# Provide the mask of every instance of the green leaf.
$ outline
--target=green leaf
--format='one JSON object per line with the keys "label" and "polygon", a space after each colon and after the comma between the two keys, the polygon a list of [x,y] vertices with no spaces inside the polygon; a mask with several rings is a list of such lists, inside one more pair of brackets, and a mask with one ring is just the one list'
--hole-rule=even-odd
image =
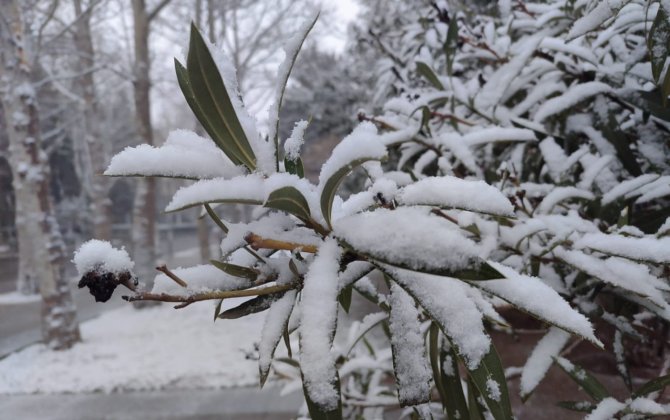
{"label": "green leaf", "polygon": [[282,78],[278,82],[280,87],[276,112],[276,115],[269,116],[275,120],[270,122],[274,127],[274,138],[270,140],[274,142],[277,166],[279,170],[279,126],[280,120],[279,116],[283,100],[284,94],[288,81],[289,77],[299,53],[306,38],[318,19],[320,13],[316,13],[311,22],[303,33],[299,35],[300,37],[300,42],[298,48],[295,48],[292,55],[285,57],[285,62],[290,62],[288,69],[285,73],[278,75]]}
{"label": "green leaf", "polygon": [[626,361],[625,348],[623,342],[623,335],[620,330],[616,330],[614,337],[614,343],[613,345],[615,349],[621,349],[621,351],[614,351],[617,366],[617,370],[624,382],[624,383],[629,390],[632,391],[632,383],[628,365]]}
{"label": "green leaf", "polygon": [[350,173],[353,169],[366,162],[372,160],[378,160],[375,158],[369,157],[365,157],[353,161],[337,170],[325,183],[323,189],[320,200],[322,213],[329,227],[332,228],[331,223],[332,206],[336,192],[340,184],[346,175]]}
{"label": "green leaf", "polygon": [[351,305],[353,290],[353,284],[346,287],[341,291],[339,297],[338,295],[338,300],[340,304],[346,313],[348,313]]}
{"label": "green leaf", "polygon": [[662,104],[664,108],[667,108],[667,98],[670,94],[670,71],[666,71],[663,83],[661,87],[662,97]]}
{"label": "green leaf", "polygon": [[[289,357],[292,357],[292,353],[290,345],[290,340],[288,336],[288,323],[296,302],[297,294],[297,290],[290,290],[277,296],[276,299],[269,303],[270,305],[279,299],[287,299],[290,306],[290,310],[284,312],[282,307],[278,312],[275,307],[270,309],[269,313],[266,315],[266,319],[272,319],[274,324],[284,333],[275,336],[273,332],[269,332],[269,336],[276,337],[276,340],[270,343],[271,348],[270,359],[273,358],[277,347],[282,338],[284,338],[288,351]],[[259,363],[259,367],[260,387],[263,387],[269,374],[271,363],[266,366]],[[278,302],[277,305],[283,306],[283,302]],[[280,321],[276,324],[273,321]]]}
{"label": "green leaf", "polygon": [[[190,89],[184,92],[189,104],[201,123],[213,140],[233,162],[241,162],[251,171],[256,169],[256,158],[242,126],[239,121],[222,77],[205,41],[196,26],[192,23],[186,72]],[[188,96],[193,99],[189,102]],[[191,106],[195,102],[196,107]]]}
{"label": "green leaf", "polygon": [[481,396],[479,392],[473,382],[472,378],[467,378],[468,390],[468,413],[470,420],[483,420],[487,419],[486,414],[486,408],[480,404],[480,400]]}
{"label": "green leaf", "polygon": [[302,220],[309,220],[311,215],[308,203],[303,194],[294,187],[290,186],[286,186],[272,192],[269,196],[264,206],[267,207],[285,211],[297,217]]}
{"label": "green leaf", "polygon": [[[512,412],[508,389],[502,365],[494,345],[491,344],[489,351],[484,357],[477,368],[469,371],[469,375],[474,385],[485,400],[489,410],[496,420],[507,419],[512,419]],[[492,392],[489,381],[496,381],[498,389],[498,395]]]}
{"label": "green leaf", "polygon": [[215,223],[224,233],[228,233],[229,230],[227,226],[226,226],[218,215],[208,203],[204,203],[204,207],[205,207],[207,213],[210,217]]}
{"label": "green leaf", "polygon": [[214,322],[218,318],[221,311],[221,307],[224,299],[220,299],[215,308],[214,317]]}
{"label": "green leaf", "polygon": [[301,158],[298,157],[296,160],[292,160],[285,158],[284,161],[284,167],[288,173],[296,175],[301,178],[304,178],[304,166]]}
{"label": "green leaf", "polygon": [[655,378],[649,381],[643,385],[636,391],[632,394],[632,398],[643,397],[653,392],[659,391],[663,390],[666,386],[670,385],[670,374]]}
{"label": "green leaf", "polygon": [[233,308],[226,310],[217,317],[223,319],[238,319],[251,314],[262,312],[270,308],[273,303],[283,295],[283,291],[275,294],[261,295],[247,301]]}
{"label": "green leaf", "polygon": [[254,281],[258,276],[258,272],[251,268],[223,262],[215,260],[210,260],[210,263],[222,271],[232,276],[236,277],[245,278]]}
{"label": "green leaf", "polygon": [[447,74],[452,77],[453,69],[453,64],[458,43],[458,25],[456,19],[450,19],[449,26],[446,40],[443,48],[446,56],[447,66]]}
{"label": "green leaf", "polygon": [[620,130],[617,122],[613,115],[610,115],[608,124],[602,127],[601,131],[603,135],[614,147],[620,161],[626,170],[633,176],[638,176],[642,174],[642,171],[630,146],[630,143],[624,133]]}
{"label": "green leaf", "polygon": [[650,55],[652,74],[655,82],[658,84],[664,65],[670,52],[670,19],[668,13],[662,5],[660,5],[655,19],[650,29],[648,37],[648,50]]}
{"label": "green leaf", "polygon": [[572,378],[590,397],[599,402],[604,399],[610,396],[607,390],[600,382],[581,367],[572,363],[561,357],[555,358],[554,359],[558,366]]}
{"label": "green leaf", "polygon": [[439,78],[435,73],[432,68],[425,63],[421,61],[416,61],[416,69],[418,73],[432,84],[436,88],[440,90],[444,90],[444,87]]}
{"label": "green leaf", "polygon": [[[342,405],[341,400],[336,409],[328,411],[321,408],[318,404],[314,403],[310,397],[305,385],[304,378],[303,381],[303,392],[310,416],[312,420],[343,420],[342,409]],[[339,391],[341,389],[340,384],[340,379],[338,373],[335,385],[335,389]]]}
{"label": "green leaf", "polygon": [[[375,253],[369,250],[354,249],[343,240],[341,240],[344,245],[359,254],[371,259],[373,264],[375,261],[407,270],[442,276],[450,277],[470,281],[481,281],[499,279],[504,279],[505,277],[488,263],[482,260],[473,260],[471,268],[455,270],[444,268],[418,267],[415,265],[410,266],[410,261],[402,261],[398,259],[392,260],[385,259],[384,255]],[[378,267],[378,264],[374,264]]]}
{"label": "green leaf", "polygon": [[446,398],[446,403],[442,402],[446,407],[447,413],[450,420],[462,419],[465,414],[469,412],[462,386],[458,364],[458,357],[453,346],[450,346],[449,350],[442,350],[441,359],[441,370],[440,375],[442,384]]}
{"label": "green leaf", "polygon": [[[621,96],[624,100],[659,119],[670,122],[670,108],[667,108],[664,104],[663,95],[659,89],[656,89],[651,91],[635,90],[625,92]],[[666,75],[667,85],[667,90],[670,90],[670,78]],[[666,92],[666,82],[664,82],[663,90]],[[667,98],[667,93],[665,95]],[[617,153],[619,152],[617,148]]]}
{"label": "green leaf", "polygon": [[568,410],[580,412],[590,412],[596,408],[596,405],[590,402],[586,401],[561,401],[556,404],[560,407]]}

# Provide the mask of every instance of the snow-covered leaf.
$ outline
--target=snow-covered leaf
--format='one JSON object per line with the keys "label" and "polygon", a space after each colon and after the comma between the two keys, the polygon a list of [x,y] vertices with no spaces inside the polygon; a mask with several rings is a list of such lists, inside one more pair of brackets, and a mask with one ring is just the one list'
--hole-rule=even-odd
{"label": "snow-covered leaf", "polygon": [[300,362],[306,395],[320,412],[329,413],[341,410],[340,390],[338,384],[338,379],[334,356],[331,351],[333,337],[337,319],[337,307],[339,262],[342,252],[334,239],[327,239],[321,246],[305,276],[301,300],[300,323]]}
{"label": "snow-covered leaf", "polygon": [[489,411],[495,420],[501,420],[513,418],[511,404],[506,380],[500,359],[494,346],[491,345],[488,352],[483,358],[479,366],[475,369],[470,371],[470,378],[472,382],[486,402]]}
{"label": "snow-covered leaf", "polygon": [[567,343],[570,336],[567,332],[553,326],[546,335],[539,341],[526,361],[521,374],[520,389],[520,393],[523,400],[527,399],[544,377],[560,352]]}
{"label": "snow-covered leaf", "polygon": [[266,316],[261,335],[261,339],[259,345],[259,365],[260,385],[263,386],[267,378],[274,353],[288,325],[289,319],[296,301],[297,294],[297,290],[289,290],[273,303]]}
{"label": "snow-covered leaf", "polygon": [[597,401],[602,401],[608,399],[609,393],[605,387],[600,382],[581,367],[573,363],[562,357],[556,357],[555,360],[558,365],[562,369],[592,398]]}
{"label": "snow-covered leaf", "polygon": [[383,208],[337,219],[334,226],[334,235],[353,250],[375,260],[398,267],[417,271],[469,280],[487,280],[503,277],[494,268],[479,258],[479,251],[475,243],[464,236],[459,229],[448,222],[430,213],[430,209],[418,207],[400,207],[394,210]]}
{"label": "snow-covered leaf", "polygon": [[508,302],[517,308],[532,315],[541,320],[577,335],[593,343],[598,347],[602,347],[602,343],[594,336],[593,328],[586,317],[575,310],[553,289],[537,278],[520,274],[510,268],[498,263],[490,262],[493,267],[505,276],[505,280],[492,280],[484,282],[471,282],[471,284]]}
{"label": "snow-covered leaf", "polygon": [[453,208],[505,216],[512,216],[514,208],[509,201],[499,190],[483,181],[477,181],[465,180],[449,176],[442,177],[428,177],[413,183],[401,189],[397,196],[398,203],[406,205],[427,205],[448,208]]}
{"label": "snow-covered leaf", "polygon": [[393,353],[394,370],[398,388],[399,399],[401,406],[411,406],[425,403],[430,400],[431,376],[426,355],[424,340],[419,319],[419,313],[411,296],[406,293],[399,285],[392,283],[390,289],[390,309],[389,327],[391,334],[391,342]]}
{"label": "snow-covered leaf", "polygon": [[327,223],[331,224],[332,205],[338,188],[344,177],[356,167],[369,160],[380,160],[386,156],[386,149],[378,139],[378,135],[376,127],[368,121],[360,124],[336,146],[329,158],[322,167],[319,178],[320,203],[323,216]]}

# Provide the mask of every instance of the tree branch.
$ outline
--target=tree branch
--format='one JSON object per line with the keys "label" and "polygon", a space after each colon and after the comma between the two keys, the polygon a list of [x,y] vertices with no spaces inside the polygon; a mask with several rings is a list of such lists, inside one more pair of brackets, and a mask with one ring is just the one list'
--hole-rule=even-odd
{"label": "tree branch", "polygon": [[160,12],[163,8],[169,4],[171,0],[162,0],[147,16],[147,22],[151,22]]}
{"label": "tree branch", "polygon": [[286,250],[291,251],[297,250],[309,253],[316,253],[318,249],[316,246],[282,241],[273,239],[266,239],[253,233],[249,233],[244,239],[248,242],[251,247],[257,250],[260,249]]}
{"label": "tree branch", "polygon": [[[130,296],[121,297],[128,302],[139,301],[148,301],[173,302],[188,304],[199,301],[234,298],[265,295],[283,292],[296,288],[298,284],[293,283],[289,284],[284,284],[265,287],[240,290],[224,291],[214,291],[185,295],[158,294],[147,292],[140,292]],[[187,305],[177,305],[184,308]]]}

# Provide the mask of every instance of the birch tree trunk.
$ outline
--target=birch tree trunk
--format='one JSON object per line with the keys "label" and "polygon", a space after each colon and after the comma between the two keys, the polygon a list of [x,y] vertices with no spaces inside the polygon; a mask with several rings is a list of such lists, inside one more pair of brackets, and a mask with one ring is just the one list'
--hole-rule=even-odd
{"label": "birch tree trunk", "polygon": [[52,349],[67,349],[81,339],[69,285],[64,274],[65,248],[54,212],[49,190],[49,168],[46,153],[41,149],[38,111],[36,94],[32,82],[32,60],[29,35],[22,20],[21,6],[18,0],[0,0],[0,77],[0,99],[2,103],[9,144],[10,165],[12,169],[16,206],[16,221],[20,263],[19,272],[20,284],[38,283],[42,299],[42,334],[44,342]]}
{"label": "birch tree trunk", "polygon": [[89,170],[85,172],[87,191],[92,204],[94,235],[97,239],[109,240],[111,236],[111,201],[108,196],[110,183],[106,177],[102,176],[107,164],[107,149],[105,140],[97,123],[99,115],[95,85],[94,74],[91,70],[95,65],[95,54],[91,34],[90,21],[93,9],[92,5],[85,9],[82,5],[82,0],[73,0],[76,22],[74,36],[74,40],[78,53],[78,69],[82,76],[78,77],[75,82],[83,99],[81,111],[84,117],[83,122],[83,139],[76,139],[83,142],[83,149],[89,153],[83,157],[89,161]]}

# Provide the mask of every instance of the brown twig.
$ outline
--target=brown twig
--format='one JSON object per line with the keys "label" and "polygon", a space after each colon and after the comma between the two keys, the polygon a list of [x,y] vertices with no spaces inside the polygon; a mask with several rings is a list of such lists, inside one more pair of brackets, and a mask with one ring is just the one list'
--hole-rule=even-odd
{"label": "brown twig", "polygon": [[462,119],[454,115],[450,114],[446,114],[435,111],[431,111],[431,116],[436,117],[442,120],[448,119],[466,125],[470,126],[474,126],[475,124],[471,122]]}
{"label": "brown twig", "polygon": [[272,239],[267,239],[253,233],[250,233],[244,238],[251,247],[256,250],[262,249],[286,250],[291,251],[298,250],[309,253],[317,253],[318,247],[311,245],[288,242]]}
{"label": "brown twig", "polygon": [[156,267],[156,271],[157,270],[163,273],[182,287],[187,288],[188,286],[186,282],[180,278],[170,270],[168,269],[166,265],[163,265]]}
{"label": "brown twig", "polygon": [[185,307],[192,303],[200,301],[233,298],[255,296],[265,295],[283,292],[296,288],[296,284],[284,284],[258,288],[253,288],[240,290],[224,291],[219,290],[192,294],[190,295],[172,295],[163,293],[158,294],[147,292],[141,292],[131,296],[122,296],[123,299],[130,302],[137,301],[149,301],[172,302],[182,303],[175,308]]}

